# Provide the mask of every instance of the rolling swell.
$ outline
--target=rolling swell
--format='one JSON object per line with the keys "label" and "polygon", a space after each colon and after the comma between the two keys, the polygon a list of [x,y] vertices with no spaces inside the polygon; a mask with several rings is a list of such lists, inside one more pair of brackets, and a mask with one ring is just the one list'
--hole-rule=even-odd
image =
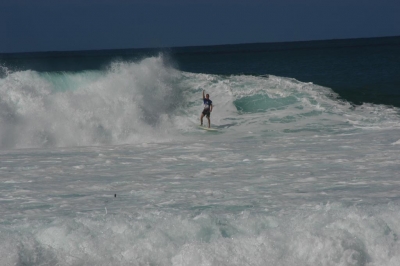
{"label": "rolling swell", "polygon": [[267,73],[282,77],[289,77],[304,81],[310,81],[316,84],[331,88],[344,99],[358,105],[365,103],[383,104],[400,107],[399,87],[400,83],[399,75],[400,37],[391,37],[316,41],[277,43],[261,43],[230,45],[167,48],[161,49],[131,49],[80,51],[67,51],[13,54],[0,54],[0,77],[4,77],[4,72],[1,66],[5,66],[12,71],[21,71],[32,70],[40,72],[52,72],[56,71],[79,72],[90,70],[103,70],[108,68],[110,61],[116,60],[125,61],[138,61],[144,58],[156,57],[160,51],[173,58],[182,71],[194,73],[203,73],[219,75],[239,75],[243,74],[260,76]]}
{"label": "rolling swell", "polygon": [[324,133],[335,133],[364,128],[376,128],[399,127],[398,109],[389,106],[368,104],[356,106],[339,98],[331,89],[310,83],[304,83],[292,78],[279,77],[271,75],[265,76],[233,75],[229,76],[191,73],[180,71],[170,65],[164,56],[155,57],[149,57],[136,62],[116,61],[103,70],[88,70],[76,72],[40,72],[29,70],[12,72],[8,71],[0,81],[0,148],[4,149],[38,147],[58,147],[118,144],[130,144],[140,142],[161,142],[177,139],[191,138],[189,132],[196,134],[195,125],[202,107],[201,94],[203,89],[210,93],[215,106],[212,118],[213,125],[221,129],[233,128],[234,131],[221,130],[222,135],[227,134],[234,138],[240,138],[250,131],[261,137],[266,130],[277,134],[305,132]]}

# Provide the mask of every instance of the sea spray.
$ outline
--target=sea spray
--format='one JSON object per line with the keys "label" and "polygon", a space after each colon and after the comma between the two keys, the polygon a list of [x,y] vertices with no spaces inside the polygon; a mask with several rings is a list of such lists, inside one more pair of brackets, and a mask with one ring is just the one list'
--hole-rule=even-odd
{"label": "sea spray", "polygon": [[6,148],[39,147],[46,146],[73,146],[127,143],[149,139],[162,139],[169,135],[168,131],[174,131],[170,118],[182,102],[182,92],[175,80],[180,76],[174,69],[164,65],[163,60],[159,58],[149,58],[137,63],[113,63],[106,71],[87,71],[80,73],[39,73],[32,71],[26,71],[10,73],[0,81],[1,102],[0,106],[1,114],[0,118],[3,125],[0,131],[1,147]]}
{"label": "sea spray", "polygon": [[215,108],[212,117],[212,125],[221,128],[229,127],[238,132],[260,132],[262,124],[271,132],[337,132],[350,131],[365,127],[386,128],[399,126],[398,108],[367,104],[355,106],[341,99],[331,89],[289,78],[272,76],[223,76],[182,72],[169,65],[162,55],[135,62],[124,62],[118,61],[110,64],[106,70],[75,72],[47,72],[23,71],[10,73],[4,78],[0,79],[0,118],[2,125],[0,132],[0,144],[2,148],[47,147],[62,146],[66,147],[111,144],[129,144],[152,141],[167,141],[179,136],[183,138],[187,137],[186,133],[194,131],[194,125],[199,123],[199,113],[201,109],[201,93],[203,89],[210,93]]}

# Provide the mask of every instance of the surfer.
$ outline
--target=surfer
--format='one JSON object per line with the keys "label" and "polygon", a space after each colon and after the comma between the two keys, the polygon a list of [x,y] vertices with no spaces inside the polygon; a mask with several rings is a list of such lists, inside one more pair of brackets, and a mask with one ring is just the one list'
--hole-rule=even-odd
{"label": "surfer", "polygon": [[203,117],[206,116],[208,120],[208,128],[210,128],[210,113],[211,113],[213,108],[212,103],[212,102],[209,98],[209,94],[206,94],[205,96],[205,92],[203,89],[203,96],[204,108],[201,114],[200,118],[201,126],[203,126]]}

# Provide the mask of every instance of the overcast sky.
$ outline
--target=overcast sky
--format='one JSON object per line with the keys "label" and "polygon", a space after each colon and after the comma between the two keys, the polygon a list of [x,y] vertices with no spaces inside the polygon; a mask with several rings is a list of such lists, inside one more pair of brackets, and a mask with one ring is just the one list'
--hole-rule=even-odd
{"label": "overcast sky", "polygon": [[0,0],[0,53],[17,52],[79,50],[162,47],[268,42],[295,41],[348,38],[395,36],[400,36],[400,0],[227,0],[66,0]]}

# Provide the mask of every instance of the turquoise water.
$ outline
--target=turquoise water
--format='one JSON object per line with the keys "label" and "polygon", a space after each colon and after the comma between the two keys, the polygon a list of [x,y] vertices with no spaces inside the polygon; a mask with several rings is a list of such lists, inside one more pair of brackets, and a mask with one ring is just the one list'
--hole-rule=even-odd
{"label": "turquoise water", "polygon": [[[327,49],[340,50],[334,42],[317,49],[311,42],[301,49],[293,49],[292,44],[270,47],[267,52],[234,52],[237,47],[196,47],[198,53],[176,54],[172,51],[127,58],[114,59],[114,53],[92,60],[78,53],[63,58],[31,57],[27,55],[8,60],[0,80],[0,241],[1,265],[398,265],[400,261],[399,172],[400,119],[398,107],[382,102],[361,102],[367,97],[357,94],[360,104],[343,97],[339,90],[317,82],[321,73],[310,66],[307,81],[296,76],[307,72],[305,67],[292,71],[292,75],[277,75],[265,62],[266,54],[282,53],[288,59],[295,53],[315,54]],[[211,122],[217,133],[198,129],[202,90],[209,93],[214,105]],[[365,72],[347,85],[382,79],[388,74],[393,85],[396,80],[388,66],[386,70],[379,69],[373,78]],[[357,49],[376,50],[384,54],[388,45],[375,45]],[[243,56],[260,60],[244,61]],[[283,63],[275,69],[281,74]],[[72,63],[75,59],[88,65]]]}

